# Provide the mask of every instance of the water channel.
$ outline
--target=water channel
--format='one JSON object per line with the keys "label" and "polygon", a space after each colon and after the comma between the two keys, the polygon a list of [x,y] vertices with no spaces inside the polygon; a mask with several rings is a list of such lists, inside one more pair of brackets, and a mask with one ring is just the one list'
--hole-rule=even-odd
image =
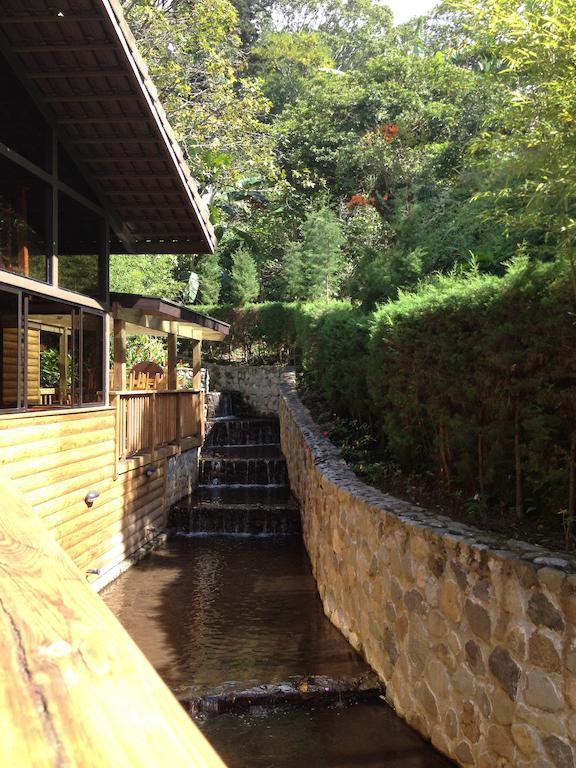
{"label": "water channel", "polygon": [[[229,681],[247,685],[277,683],[296,677],[306,680],[311,674],[358,680],[370,669],[324,615],[301,536],[293,532],[294,503],[286,488],[271,489],[269,483],[236,489],[223,486],[214,467],[203,468],[211,484],[199,489],[194,499],[180,511],[180,525],[193,532],[177,536],[128,571],[100,594],[177,697],[185,701],[191,690],[207,692]],[[198,714],[197,723],[230,768],[427,768],[447,768],[452,764],[401,721],[381,699],[351,703],[252,706],[242,713]],[[277,447],[256,447],[257,460],[279,462]],[[230,461],[255,461],[244,443],[241,452],[226,446]],[[200,531],[210,514],[220,521],[226,532]],[[208,447],[205,461],[213,461],[209,454],[220,450]],[[247,516],[257,520],[257,527],[246,525]],[[258,474],[258,467],[249,467],[245,472]],[[290,525],[281,523],[287,514]],[[258,500],[262,492],[265,506]]]}

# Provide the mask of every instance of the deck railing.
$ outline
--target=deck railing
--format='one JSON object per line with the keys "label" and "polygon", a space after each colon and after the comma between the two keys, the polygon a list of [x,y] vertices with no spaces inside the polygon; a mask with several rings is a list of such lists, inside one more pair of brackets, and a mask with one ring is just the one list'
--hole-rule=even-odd
{"label": "deck railing", "polygon": [[133,768],[226,768],[222,762],[102,600],[92,592],[83,575],[47,531],[42,521],[0,470],[0,491],[4,503],[0,517],[0,592],[2,596],[0,616],[0,645],[4,669],[0,681],[0,751],[3,765],[24,768],[47,768],[51,766],[82,766],[88,768],[107,766],[129,766]]}
{"label": "deck railing", "polygon": [[120,461],[141,457],[149,457],[153,460],[162,452],[182,450],[201,445],[204,434],[204,394],[199,390],[173,390],[171,391],[130,391],[114,393],[117,412],[117,454]]}

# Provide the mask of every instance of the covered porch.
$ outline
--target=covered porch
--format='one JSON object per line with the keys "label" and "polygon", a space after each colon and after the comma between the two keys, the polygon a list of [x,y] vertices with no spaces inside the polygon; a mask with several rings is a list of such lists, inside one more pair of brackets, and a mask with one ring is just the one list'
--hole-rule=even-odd
{"label": "covered porch", "polygon": [[[201,353],[202,341],[222,341],[229,332],[229,325],[168,300],[131,294],[112,293],[113,363],[111,370],[110,401],[117,411],[117,452],[119,466],[151,463],[158,458],[168,457],[201,445],[204,439],[205,421],[204,393],[201,380]],[[130,335],[143,335],[165,338],[167,347],[167,366],[162,378],[144,375],[148,382],[136,381],[130,375],[127,363],[127,340]],[[178,377],[179,342],[187,344],[190,361],[190,380],[185,383]]]}

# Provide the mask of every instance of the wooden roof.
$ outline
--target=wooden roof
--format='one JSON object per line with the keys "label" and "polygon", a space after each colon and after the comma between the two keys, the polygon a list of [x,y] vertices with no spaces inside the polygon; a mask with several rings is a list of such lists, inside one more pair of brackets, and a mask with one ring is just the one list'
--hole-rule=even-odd
{"label": "wooden roof", "polygon": [[153,335],[157,332],[163,335],[167,333],[175,333],[183,337],[203,339],[209,341],[222,341],[229,333],[230,325],[222,321],[200,313],[170,300],[127,293],[111,292],[110,297],[114,316],[125,321],[129,332],[142,333]]}
{"label": "wooden roof", "polygon": [[118,0],[0,0],[0,46],[55,128],[59,137],[95,189],[114,222],[121,224],[121,236],[127,250],[136,253],[197,253],[214,251],[215,239],[208,215],[158,98],[157,93],[126,23]]}

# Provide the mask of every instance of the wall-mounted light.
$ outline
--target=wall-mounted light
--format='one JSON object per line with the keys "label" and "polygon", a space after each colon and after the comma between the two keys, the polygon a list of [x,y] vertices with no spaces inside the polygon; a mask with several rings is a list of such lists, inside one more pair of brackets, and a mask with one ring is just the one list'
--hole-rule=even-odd
{"label": "wall-mounted light", "polygon": [[147,477],[153,477],[157,472],[157,467],[153,466],[149,466],[145,471],[146,478]]}
{"label": "wall-mounted light", "polygon": [[100,496],[99,492],[94,490],[90,490],[86,495],[84,499],[85,502],[88,507],[91,507],[96,499]]}

